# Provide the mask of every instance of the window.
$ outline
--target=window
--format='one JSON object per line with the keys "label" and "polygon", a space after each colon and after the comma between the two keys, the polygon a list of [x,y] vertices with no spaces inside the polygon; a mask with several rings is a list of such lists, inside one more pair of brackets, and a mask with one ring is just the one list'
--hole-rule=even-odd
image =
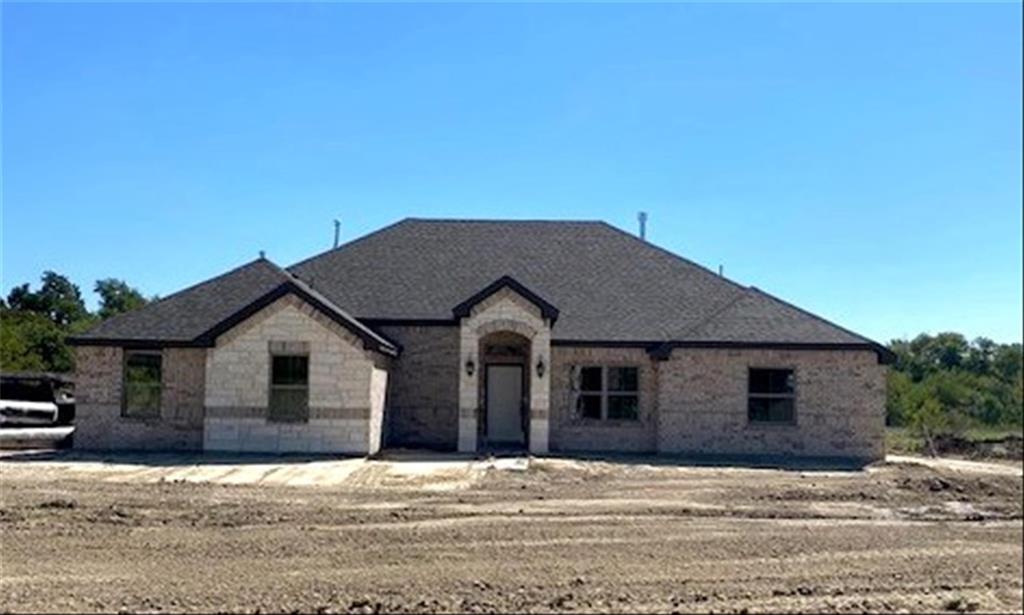
{"label": "window", "polygon": [[307,355],[271,355],[271,380],[269,406],[269,420],[277,422],[303,422],[308,420],[308,385],[309,359]]}
{"label": "window", "polygon": [[160,413],[160,408],[162,373],[162,355],[157,351],[142,352],[136,351],[130,351],[125,354],[124,370],[122,415],[128,417],[158,417]]}
{"label": "window", "polygon": [[577,368],[576,381],[576,413],[579,418],[594,420],[637,420],[639,414],[638,391],[638,367],[610,367],[588,366]]}
{"label": "window", "polygon": [[753,369],[749,369],[748,393],[748,420],[752,423],[764,423],[795,424],[795,378],[793,369]]}

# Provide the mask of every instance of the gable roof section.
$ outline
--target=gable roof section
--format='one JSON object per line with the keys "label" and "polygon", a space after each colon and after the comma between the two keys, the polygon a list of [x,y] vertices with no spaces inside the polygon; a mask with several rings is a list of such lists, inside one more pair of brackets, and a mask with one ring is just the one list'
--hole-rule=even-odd
{"label": "gable roof section", "polygon": [[391,354],[397,354],[398,346],[361,323],[321,294],[268,260],[261,258],[221,275],[133,311],[122,314],[102,322],[80,335],[69,337],[68,342],[77,345],[212,347],[217,337],[282,297],[294,294],[361,339],[365,348]]}
{"label": "gable roof section", "polygon": [[464,301],[455,306],[451,311],[456,318],[469,317],[473,307],[504,288],[509,288],[539,308],[543,318],[548,319],[553,323],[557,320],[559,313],[557,308],[527,288],[510,276],[505,275]]}

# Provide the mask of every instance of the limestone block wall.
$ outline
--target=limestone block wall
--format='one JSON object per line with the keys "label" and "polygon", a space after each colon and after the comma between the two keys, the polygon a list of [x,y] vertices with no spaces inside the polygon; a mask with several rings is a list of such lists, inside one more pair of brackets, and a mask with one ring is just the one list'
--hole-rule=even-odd
{"label": "limestone block wall", "polygon": [[[885,366],[879,365],[875,353],[868,351],[810,351],[699,349],[676,349],[659,368],[659,408],[658,451],[666,453],[739,455],[781,455],[859,458],[872,461],[884,457]],[[796,425],[768,425],[750,424],[747,419],[748,370],[752,367],[791,368],[796,372]]]}
{"label": "limestone block wall", "polygon": [[[374,388],[386,387],[386,377],[374,374],[379,358],[364,349],[361,340],[294,296],[286,296],[262,310],[220,337],[206,356],[206,377],[204,450],[278,453],[327,452],[362,454],[375,452],[379,446],[381,410],[374,414]],[[271,342],[299,344],[309,349],[309,421],[297,423],[281,423],[267,420],[270,379]]]}
{"label": "limestone block wall", "polygon": [[394,362],[390,372],[386,424],[388,446],[423,447],[445,450],[455,450],[458,437],[459,373],[461,364],[459,353],[459,329],[455,326],[388,326],[377,328],[382,333],[402,346],[402,356]]}
{"label": "limestone block wall", "polygon": [[[653,452],[657,450],[658,404],[658,362],[653,361],[645,350],[638,348],[609,348],[554,346],[552,352],[550,392],[551,396],[550,441],[551,450],[561,452],[582,451],[631,452]],[[581,418],[576,415],[571,384],[571,371],[574,366],[612,366],[637,367],[639,379],[639,415],[637,421],[603,421]]]}
{"label": "limestone block wall", "polygon": [[477,450],[479,419],[481,400],[481,381],[483,373],[480,354],[480,339],[493,332],[506,331],[520,334],[531,341],[531,358],[529,372],[530,410],[529,433],[529,450],[534,453],[547,453],[549,440],[550,368],[540,377],[534,367],[539,359],[550,367],[550,323],[542,317],[539,308],[510,289],[506,288],[493,294],[473,307],[469,317],[462,319],[459,332],[460,367],[470,359],[478,366],[472,375],[459,368],[459,399],[458,450],[470,452]]}
{"label": "limestone block wall", "polygon": [[202,446],[206,348],[166,348],[162,350],[161,412],[157,418],[122,417],[122,397],[124,349],[117,347],[82,346],[76,348],[76,411],[74,447],[80,449],[108,450],[199,450]]}
{"label": "limestone block wall", "polygon": [[374,367],[371,373],[370,392],[370,408],[368,426],[368,454],[374,454],[380,450],[382,445],[385,406],[389,375],[386,369]]}

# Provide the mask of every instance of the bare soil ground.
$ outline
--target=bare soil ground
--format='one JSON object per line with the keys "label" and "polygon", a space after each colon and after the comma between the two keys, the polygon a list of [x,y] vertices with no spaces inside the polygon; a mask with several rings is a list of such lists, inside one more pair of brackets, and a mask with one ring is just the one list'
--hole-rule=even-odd
{"label": "bare soil ground", "polygon": [[154,473],[159,467],[117,473],[79,463],[0,462],[0,611],[49,611],[439,612],[528,611],[688,612],[799,611],[803,612],[1022,611],[1022,487],[1020,474],[890,463],[855,472],[820,472],[673,466],[647,463],[534,459],[524,471],[458,463],[427,472],[413,464],[370,462],[350,469],[347,480],[314,486],[187,480],[192,471]]}

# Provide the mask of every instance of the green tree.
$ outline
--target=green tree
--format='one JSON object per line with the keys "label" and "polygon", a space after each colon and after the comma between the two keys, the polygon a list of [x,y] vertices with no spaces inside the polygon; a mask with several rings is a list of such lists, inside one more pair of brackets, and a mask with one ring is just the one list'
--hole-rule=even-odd
{"label": "green tree", "polygon": [[992,371],[1002,380],[1006,382],[1013,382],[1019,380],[1021,373],[1024,372],[1024,355],[1021,344],[1017,343],[1015,344],[1003,345],[994,350],[992,360]]}
{"label": "green tree", "polygon": [[1000,346],[990,339],[982,337],[978,337],[972,342],[967,352],[966,358],[964,362],[964,368],[973,373],[982,375],[991,373],[994,354]]}
{"label": "green tree", "polygon": [[47,271],[41,276],[42,284],[39,291],[31,291],[28,283],[13,288],[8,295],[7,302],[9,308],[18,311],[34,312],[45,316],[59,326],[66,327],[77,321],[87,317],[88,313],[78,287],[65,277],[52,271]]}
{"label": "green tree", "polygon": [[910,376],[905,372],[894,369],[888,372],[887,387],[887,424],[891,426],[906,426],[909,422],[909,418],[913,411],[913,403],[912,396],[915,385]]}
{"label": "green tree", "polygon": [[98,313],[99,318],[104,319],[145,306],[149,302],[137,289],[133,288],[123,281],[113,278],[109,278],[96,281],[95,291],[100,297],[100,305]]}
{"label": "green tree", "polygon": [[19,371],[69,371],[73,369],[73,354],[65,341],[67,336],[79,333],[95,324],[101,319],[138,307],[146,303],[146,299],[138,291],[122,281],[110,278],[97,281],[95,289],[102,299],[99,314],[88,313],[79,288],[66,277],[48,270],[41,277],[41,285],[38,291],[33,291],[28,283],[12,288],[5,301],[0,299],[0,365],[4,370]]}
{"label": "green tree", "polygon": [[[889,346],[897,357],[888,379],[887,422],[891,425],[906,426],[923,424],[919,416],[923,411],[933,434],[944,430],[951,433],[968,425],[1003,426],[1020,426],[1024,420],[1024,408],[1022,404],[1022,359],[1021,344],[999,344],[987,338],[977,338],[969,343],[962,334],[946,332],[933,336],[922,334],[909,341],[893,340]],[[927,414],[939,411],[946,420],[941,424]]]}
{"label": "green tree", "polygon": [[0,363],[5,371],[69,371],[73,369],[73,358],[70,350],[65,343],[66,330],[42,313],[31,311],[19,311],[6,308],[0,310]]}
{"label": "green tree", "polygon": [[938,453],[936,443],[938,439],[949,432],[951,423],[950,417],[946,414],[938,400],[925,396],[919,396],[913,407],[909,419],[909,423],[911,431],[924,440],[932,457]]}

